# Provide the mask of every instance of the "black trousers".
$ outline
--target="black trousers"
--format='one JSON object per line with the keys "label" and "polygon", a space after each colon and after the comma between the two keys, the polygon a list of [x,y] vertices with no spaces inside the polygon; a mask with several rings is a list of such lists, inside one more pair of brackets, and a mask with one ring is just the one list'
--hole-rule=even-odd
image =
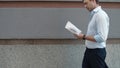
{"label": "black trousers", "polygon": [[86,48],[86,49],[83,60],[82,64],[82,68],[108,68],[108,67],[105,62],[106,53],[106,49],[105,48],[101,48],[91,49]]}

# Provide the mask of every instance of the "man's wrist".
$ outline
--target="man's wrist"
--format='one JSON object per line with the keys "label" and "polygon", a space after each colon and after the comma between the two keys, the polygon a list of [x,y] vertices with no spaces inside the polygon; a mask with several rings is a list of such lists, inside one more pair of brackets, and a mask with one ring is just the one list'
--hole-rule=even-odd
{"label": "man's wrist", "polygon": [[86,40],[86,35],[84,34],[82,39],[85,40]]}

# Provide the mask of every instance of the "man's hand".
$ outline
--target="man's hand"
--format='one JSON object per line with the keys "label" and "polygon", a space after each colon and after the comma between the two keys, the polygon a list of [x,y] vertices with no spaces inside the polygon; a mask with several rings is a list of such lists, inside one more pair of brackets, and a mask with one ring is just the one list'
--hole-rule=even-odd
{"label": "man's hand", "polygon": [[83,39],[84,34],[78,34],[80,35],[74,34],[74,36],[81,40]]}

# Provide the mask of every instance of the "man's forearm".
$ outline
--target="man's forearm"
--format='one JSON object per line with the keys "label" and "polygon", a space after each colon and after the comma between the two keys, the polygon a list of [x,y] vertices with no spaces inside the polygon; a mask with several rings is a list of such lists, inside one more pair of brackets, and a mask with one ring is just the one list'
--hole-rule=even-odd
{"label": "man's forearm", "polygon": [[96,42],[96,39],[95,41],[94,36],[85,36],[85,40],[87,40],[91,41]]}
{"label": "man's forearm", "polygon": [[91,41],[96,42],[96,39],[95,41],[94,36],[89,36],[85,35],[85,37],[84,34],[77,35],[75,34],[73,35],[79,39],[83,39],[84,38],[84,40],[88,40]]}

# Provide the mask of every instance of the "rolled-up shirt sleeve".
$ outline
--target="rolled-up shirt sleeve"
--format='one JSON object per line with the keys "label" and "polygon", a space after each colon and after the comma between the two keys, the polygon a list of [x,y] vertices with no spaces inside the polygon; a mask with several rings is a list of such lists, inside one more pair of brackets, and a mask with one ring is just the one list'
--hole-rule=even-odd
{"label": "rolled-up shirt sleeve", "polygon": [[100,42],[105,42],[107,39],[109,28],[109,17],[107,17],[107,15],[102,14],[98,14],[96,17],[96,24],[95,22],[96,26],[97,33],[94,37],[94,39],[97,41],[95,42],[102,43]]}

